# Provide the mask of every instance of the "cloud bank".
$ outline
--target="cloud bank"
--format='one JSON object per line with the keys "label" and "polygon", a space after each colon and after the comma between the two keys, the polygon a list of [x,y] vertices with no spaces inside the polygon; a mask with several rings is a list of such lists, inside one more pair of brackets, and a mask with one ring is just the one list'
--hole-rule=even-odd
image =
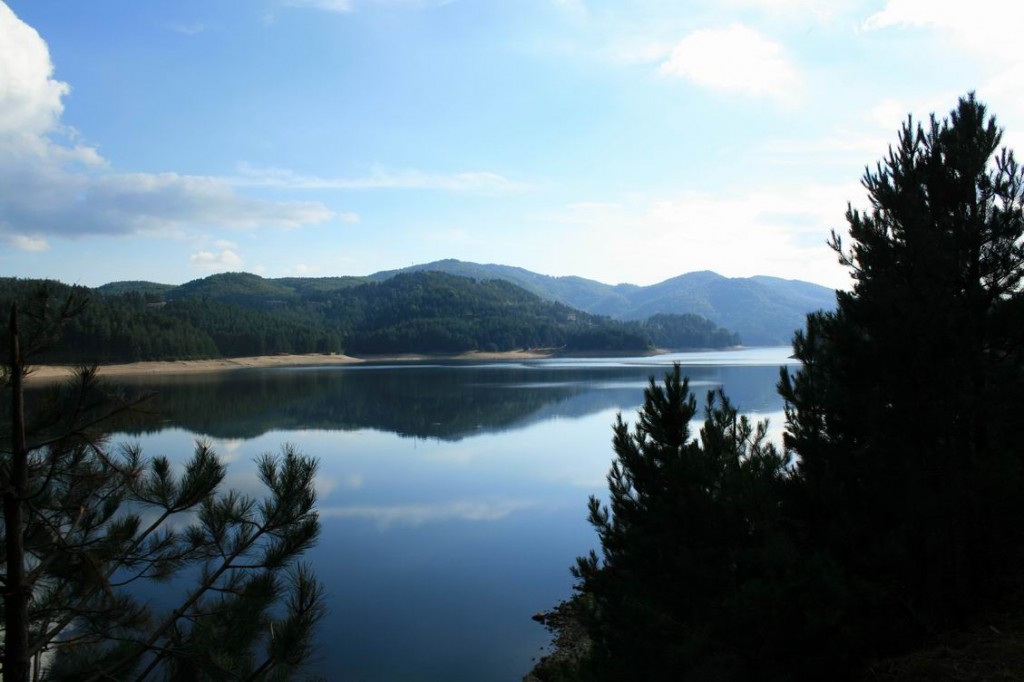
{"label": "cloud bank", "polygon": [[17,249],[35,251],[46,250],[48,238],[164,232],[190,227],[218,227],[241,228],[274,227],[290,228],[326,221],[333,215],[323,204],[312,202],[275,202],[242,196],[221,179],[172,173],[114,173],[95,148],[77,143],[75,132],[62,125],[63,97],[71,91],[69,85],[56,79],[47,44],[37,31],[20,20],[9,7],[0,2],[0,223],[0,239]]}

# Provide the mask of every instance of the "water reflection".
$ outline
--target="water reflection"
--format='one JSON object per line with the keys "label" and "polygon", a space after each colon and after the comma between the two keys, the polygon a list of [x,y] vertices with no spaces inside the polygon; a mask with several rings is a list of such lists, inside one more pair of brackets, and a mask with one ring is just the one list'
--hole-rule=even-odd
{"label": "water reflection", "polygon": [[[223,373],[119,380],[130,389],[156,392],[155,417],[122,424],[122,430],[138,433],[159,431],[173,424],[205,436],[229,439],[251,439],[273,430],[354,430],[367,428],[415,438],[455,441],[474,435],[504,431],[555,418],[580,417],[608,409],[631,410],[650,375],[661,376],[674,359],[689,361],[685,371],[697,396],[718,385],[727,385],[733,402],[745,411],[764,412],[779,408],[774,386],[787,349],[778,349],[766,356],[776,363],[767,365],[764,349],[739,353],[683,354],[653,358],[556,360],[527,363],[471,365],[401,365],[245,370]],[[724,356],[731,357],[730,364],[712,362]]]}
{"label": "water reflection", "polygon": [[721,384],[741,410],[771,417],[779,429],[782,404],[773,389],[789,349],[718,354],[451,366],[442,364],[286,369],[140,379],[124,382],[127,389],[158,392],[161,417],[122,423],[116,439],[139,440],[145,452],[183,460],[197,437],[207,438],[230,463],[226,485],[253,494],[260,492],[251,458],[289,442],[322,462],[317,484],[324,534],[308,558],[327,587],[330,612],[319,633],[319,652],[312,672],[330,680],[486,682],[521,679],[548,638],[529,616],[571,594],[570,564],[598,542],[585,520],[587,495],[605,493],[605,478],[612,455],[610,425],[618,411],[629,419],[640,404],[648,375],[661,375],[679,358],[697,394]]}

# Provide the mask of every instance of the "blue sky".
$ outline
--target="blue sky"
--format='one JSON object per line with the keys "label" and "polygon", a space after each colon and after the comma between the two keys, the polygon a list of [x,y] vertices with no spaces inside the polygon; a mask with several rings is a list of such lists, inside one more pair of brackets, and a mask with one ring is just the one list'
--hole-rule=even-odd
{"label": "blue sky", "polygon": [[250,271],[267,277],[357,275],[445,258],[515,265],[551,275],[579,275],[609,283],[651,284],[689,271],[710,269],[727,276],[773,275],[844,287],[848,279],[825,244],[830,228],[844,229],[845,204],[866,205],[859,181],[865,167],[882,158],[906,115],[946,114],[959,96],[974,89],[1006,129],[1006,144],[1024,140],[1024,56],[1017,47],[1024,6],[1003,1],[853,0],[630,0],[179,0],[172,2],[0,0],[0,276],[47,277],[91,286],[131,278],[176,284],[220,271]]}

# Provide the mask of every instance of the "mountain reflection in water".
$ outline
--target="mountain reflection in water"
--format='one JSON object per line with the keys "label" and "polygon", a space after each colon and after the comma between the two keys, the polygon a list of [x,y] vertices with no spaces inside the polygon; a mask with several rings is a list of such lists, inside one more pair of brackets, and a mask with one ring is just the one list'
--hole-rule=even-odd
{"label": "mountain reflection in water", "polygon": [[[498,432],[550,419],[580,417],[611,408],[633,410],[650,375],[660,378],[673,358],[696,356],[685,354],[615,362],[559,360],[509,364],[399,364],[312,368],[247,369],[201,375],[189,374],[117,380],[128,390],[156,393],[151,419],[140,416],[118,426],[121,431],[136,434],[158,431],[172,424],[207,437],[251,439],[270,431],[310,429],[345,430],[372,429],[415,438],[455,441],[477,434]],[[780,403],[774,389],[779,365],[688,365],[684,368],[700,401],[707,390],[727,384],[731,400],[744,411],[763,412],[779,409]]]}
{"label": "mountain reflection in water", "polygon": [[[632,422],[649,375],[660,377],[679,359],[697,397],[721,384],[741,411],[772,417],[774,434],[781,426],[782,403],[774,391],[780,367],[792,351],[782,348],[622,359],[557,360],[473,365],[433,363],[233,371],[201,375],[119,378],[116,383],[128,393],[156,393],[160,415],[132,415],[115,424],[112,442],[137,441],[147,455],[165,454],[177,463],[191,454],[194,439],[206,439],[229,465],[224,486],[251,495],[261,494],[252,459],[287,442],[319,459],[318,503],[323,529],[319,544],[305,555],[328,592],[328,616],[320,627],[309,679],[376,681],[498,682],[522,679],[549,640],[546,632],[529,617],[571,595],[574,558],[598,545],[586,518],[587,495],[604,496],[611,457],[611,424],[617,411]],[[163,585],[150,598],[156,603],[174,589]]]}

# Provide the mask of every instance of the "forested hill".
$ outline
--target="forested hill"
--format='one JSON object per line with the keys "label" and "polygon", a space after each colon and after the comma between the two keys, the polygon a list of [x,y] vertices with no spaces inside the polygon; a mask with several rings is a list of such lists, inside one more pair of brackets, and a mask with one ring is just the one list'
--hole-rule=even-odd
{"label": "forested hill", "polygon": [[616,321],[543,299],[505,280],[480,281],[438,272],[404,273],[379,282],[355,277],[267,279],[247,273],[219,274],[177,286],[140,282],[118,282],[91,289],[46,281],[0,278],[0,304],[18,300],[28,312],[40,287],[48,289],[54,302],[72,294],[88,301],[82,312],[67,322],[61,341],[36,362],[118,362],[142,360],[248,356],[283,353],[342,352],[357,354],[406,353],[453,353],[476,350],[501,351],[529,348],[558,348],[568,352],[641,352],[655,345],[674,348],[721,347],[739,344],[739,337],[696,315],[661,316],[646,323]]}
{"label": "forested hill", "polygon": [[745,343],[751,345],[789,344],[795,331],[803,327],[807,313],[819,310],[833,310],[836,304],[834,290],[804,281],[762,276],[746,278],[727,278],[710,271],[692,272],[649,286],[626,284],[611,285],[575,276],[553,277],[506,265],[481,264],[448,259],[397,270],[380,272],[369,277],[380,282],[401,272],[422,271],[437,271],[481,279],[503,279],[514,283],[548,300],[557,301],[581,310],[622,320],[645,320],[656,314],[692,314],[699,315],[739,334]]}

